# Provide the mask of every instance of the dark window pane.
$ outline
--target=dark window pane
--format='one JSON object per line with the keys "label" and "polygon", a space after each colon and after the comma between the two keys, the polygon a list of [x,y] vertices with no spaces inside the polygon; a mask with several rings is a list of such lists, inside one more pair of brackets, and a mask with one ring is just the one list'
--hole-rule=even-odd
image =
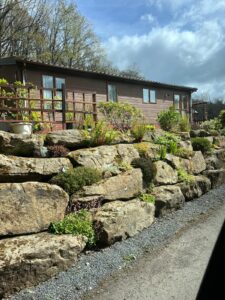
{"label": "dark window pane", "polygon": [[188,105],[187,96],[183,96],[182,99],[182,109],[187,110],[188,109]]}

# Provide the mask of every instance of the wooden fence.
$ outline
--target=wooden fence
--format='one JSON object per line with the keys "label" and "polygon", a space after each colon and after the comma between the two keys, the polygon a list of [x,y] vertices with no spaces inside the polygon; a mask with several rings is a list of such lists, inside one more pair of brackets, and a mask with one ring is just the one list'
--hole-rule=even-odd
{"label": "wooden fence", "polygon": [[[34,88],[28,85],[26,86],[11,84],[2,85],[0,87],[0,123],[25,122],[47,124],[52,128],[56,127],[64,129],[71,128],[74,123],[76,127],[81,125],[88,114],[93,116],[95,122],[97,119],[97,112],[96,93],[92,91],[82,91],[65,89],[65,85],[62,85],[62,89],[54,89]],[[47,93],[48,97],[45,97]]]}

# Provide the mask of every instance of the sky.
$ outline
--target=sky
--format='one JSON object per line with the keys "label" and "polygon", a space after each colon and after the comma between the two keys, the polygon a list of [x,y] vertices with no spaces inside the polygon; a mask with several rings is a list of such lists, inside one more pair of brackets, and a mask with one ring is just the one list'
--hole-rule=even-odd
{"label": "sky", "polygon": [[91,23],[95,32],[99,37],[104,47],[109,58],[115,65],[121,69],[129,68],[131,66],[136,66],[139,71],[149,80],[182,85],[193,86],[199,89],[198,94],[212,99],[216,97],[221,97],[225,99],[225,0],[74,0],[77,4],[79,10]]}

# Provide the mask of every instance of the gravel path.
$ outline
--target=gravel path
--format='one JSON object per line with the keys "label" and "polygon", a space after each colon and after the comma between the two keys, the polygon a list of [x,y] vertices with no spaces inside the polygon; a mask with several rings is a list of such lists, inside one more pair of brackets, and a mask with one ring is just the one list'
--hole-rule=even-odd
{"label": "gravel path", "polygon": [[22,291],[10,298],[16,300],[32,300],[73,300],[82,299],[87,292],[98,286],[99,283],[111,275],[118,273],[118,270],[129,267],[132,263],[129,259],[140,257],[147,253],[153,255],[161,249],[179,233],[190,226],[195,222],[206,217],[221,206],[225,204],[225,185],[217,189],[213,190],[196,200],[186,203],[183,209],[175,212],[163,218],[157,219],[153,225],[134,237],[115,244],[109,248],[96,252],[91,252],[82,255],[77,263],[66,272],[60,273],[57,277],[52,279],[33,288]]}

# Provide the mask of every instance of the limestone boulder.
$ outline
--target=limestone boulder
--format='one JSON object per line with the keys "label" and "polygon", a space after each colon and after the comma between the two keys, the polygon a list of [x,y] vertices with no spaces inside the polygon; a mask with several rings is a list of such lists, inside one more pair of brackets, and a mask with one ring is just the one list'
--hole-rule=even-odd
{"label": "limestone boulder", "polygon": [[66,208],[70,197],[58,186],[45,183],[33,182],[27,182],[23,183],[0,183],[0,236],[15,235],[39,232],[47,229],[50,223],[63,219],[65,214]]}
{"label": "limestone boulder", "polygon": [[158,158],[159,154],[159,151],[160,145],[155,144],[148,142],[143,142],[135,144],[134,145],[135,147],[138,151],[140,156],[143,156],[154,160],[154,159]]}
{"label": "limestone boulder", "polygon": [[179,186],[162,186],[153,188],[153,190],[151,194],[155,196],[156,202],[155,200],[156,214],[157,217],[166,215],[166,214],[171,212],[180,208],[184,205],[185,199],[183,195]]}
{"label": "limestone boulder", "polygon": [[190,151],[194,151],[193,150],[192,144],[190,140],[180,140],[182,141],[178,142],[178,147],[181,147],[186,149]]}
{"label": "limestone boulder", "polygon": [[190,140],[190,133],[188,132],[179,132],[178,134],[180,137],[182,141],[186,141]]}
{"label": "limestone boulder", "polygon": [[171,165],[173,168],[178,169],[183,169],[187,171],[191,170],[190,169],[190,161],[187,159],[186,159],[172,155],[173,154],[166,154],[166,155],[165,159],[167,163]]}
{"label": "limestone boulder", "polygon": [[[131,199],[141,193],[143,185],[142,174],[141,169],[133,169],[117,176],[111,177],[91,186],[87,186],[82,189],[79,193],[82,197],[93,196],[102,196],[103,199],[109,201],[127,199]],[[79,194],[75,194],[71,197],[77,197]]]}
{"label": "limestone boulder", "polygon": [[56,158],[27,158],[21,157],[0,155],[0,182],[11,182],[15,181],[19,182],[26,181],[42,181],[50,179],[53,176],[64,170],[72,169],[73,168],[72,164],[68,158],[64,158],[60,157]]}
{"label": "limestone boulder", "polygon": [[191,130],[190,132],[190,136],[193,137],[206,137],[210,136],[210,133],[203,129],[198,129],[196,130]]}
{"label": "limestone boulder", "polygon": [[212,154],[208,155],[207,156],[205,159],[207,168],[208,170],[212,170],[225,168],[225,149],[220,149],[218,150],[214,150]]}
{"label": "limestone boulder", "polygon": [[30,287],[39,283],[45,281],[54,276],[61,271],[64,271],[76,261],[80,253],[84,248],[86,244],[87,238],[82,236],[66,235],[54,235],[47,233],[39,233],[41,234],[36,234],[11,238],[0,240],[0,298],[17,292],[25,288]]}
{"label": "limestone boulder", "polygon": [[204,173],[204,175],[208,177],[210,179],[212,186],[212,188],[215,188],[220,186],[224,184],[225,184],[225,169],[219,169],[217,170],[206,170]]}
{"label": "limestone boulder", "polygon": [[158,161],[153,163],[154,182],[155,184],[162,185],[173,184],[177,183],[178,179],[178,176],[177,171],[173,169],[170,165],[163,161]]}
{"label": "limestone boulder", "polygon": [[94,222],[97,229],[97,235],[99,240],[102,244],[109,245],[113,244],[114,242],[122,240],[127,238],[133,236],[143,229],[149,227],[153,223],[154,219],[154,215],[155,209],[154,204],[141,201],[137,199],[126,201],[127,202],[120,201],[116,201],[109,203],[107,203],[101,208],[97,211],[94,217]]}
{"label": "limestone boulder", "polygon": [[100,169],[103,171],[112,168],[113,166],[118,168],[122,164],[130,164],[135,158],[139,158],[139,154],[137,150],[133,145],[129,144],[118,144],[120,145],[102,146],[73,151],[68,154],[69,159],[70,158],[74,165],[78,165]]}
{"label": "limestone boulder", "polygon": [[76,129],[72,129],[68,130],[62,130],[50,132],[47,135],[46,140],[46,144],[49,145],[62,145],[71,150],[80,148],[84,146],[85,146],[86,140],[84,133],[84,131]]}
{"label": "limestone boulder", "polygon": [[8,155],[12,155],[28,157],[32,157],[35,153],[37,151],[41,148],[42,148],[44,143],[44,139],[43,136],[39,135],[31,135],[15,134],[3,131],[0,131],[0,153],[3,154]]}
{"label": "limestone boulder", "polygon": [[205,160],[201,151],[196,151],[193,156],[190,161],[190,169],[192,173],[197,175],[198,174],[204,171],[205,169],[206,171],[206,164]]}
{"label": "limestone boulder", "polygon": [[186,201],[190,201],[191,200],[199,197],[207,192],[211,189],[211,182],[207,177],[202,175],[197,175],[199,176],[195,176],[195,180],[193,182],[187,183],[183,182],[178,184],[184,196]]}

